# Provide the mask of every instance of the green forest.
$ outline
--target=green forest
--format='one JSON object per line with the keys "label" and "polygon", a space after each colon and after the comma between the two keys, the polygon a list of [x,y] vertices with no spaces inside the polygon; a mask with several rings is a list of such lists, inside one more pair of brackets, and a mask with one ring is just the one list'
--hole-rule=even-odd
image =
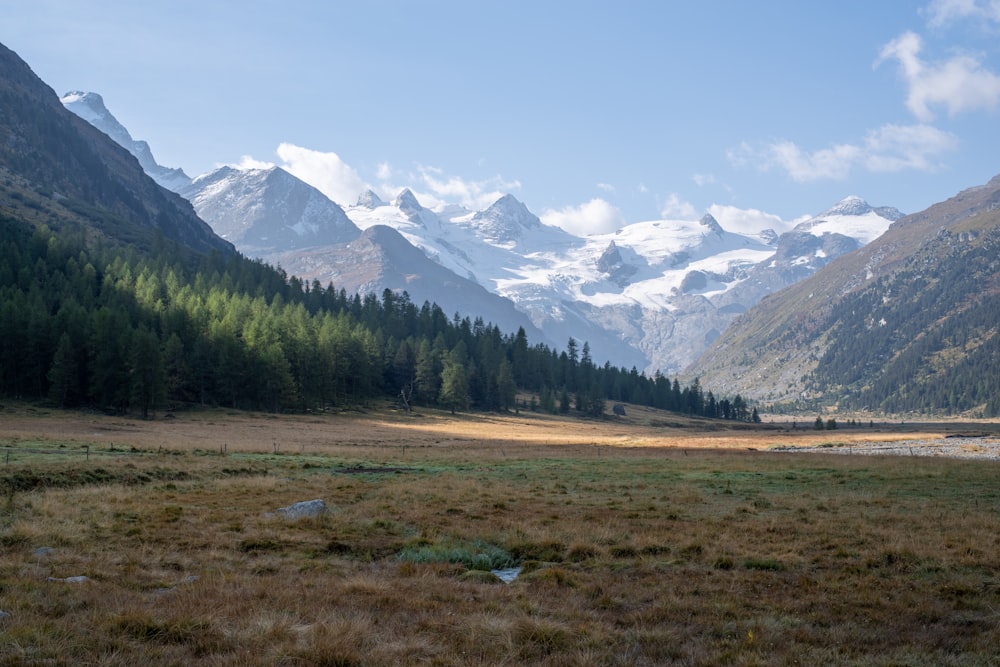
{"label": "green forest", "polygon": [[98,242],[84,243],[82,234],[56,233],[9,216],[0,218],[0,393],[9,397],[48,401],[63,408],[88,407],[146,417],[187,404],[276,412],[308,412],[363,405],[377,399],[397,400],[403,407],[434,406],[452,410],[502,411],[523,409],[602,416],[608,401],[627,402],[712,418],[757,421],[759,415],[742,397],[718,398],[694,382],[683,388],[678,381],[594,362],[588,344],[570,339],[562,352],[529,342],[523,330],[510,334],[478,319],[447,315],[435,304],[414,305],[406,293],[353,294],[314,282],[307,284],[259,261],[215,251],[195,257],[166,243],[153,254]]}

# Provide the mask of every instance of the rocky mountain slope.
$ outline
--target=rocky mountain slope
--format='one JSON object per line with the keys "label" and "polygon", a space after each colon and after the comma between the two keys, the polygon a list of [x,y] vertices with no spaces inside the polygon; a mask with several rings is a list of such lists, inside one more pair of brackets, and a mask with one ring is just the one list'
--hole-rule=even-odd
{"label": "rocky mountain slope", "polygon": [[106,242],[131,244],[145,250],[170,241],[196,252],[219,251],[234,253],[232,245],[218,238],[204,222],[198,218],[189,202],[157,185],[144,171],[135,158],[105,134],[64,108],[55,92],[43,83],[15,53],[0,44],[0,210],[36,224],[76,234],[87,239],[101,238]]}
{"label": "rocky mountain slope", "polygon": [[839,405],[844,408],[895,411],[928,410],[988,414],[1000,414],[1000,180],[999,176],[983,186],[972,188],[918,213],[897,220],[879,239],[830,263],[813,276],[762,300],[759,305],[737,320],[688,371],[721,390],[768,401],[796,400]]}

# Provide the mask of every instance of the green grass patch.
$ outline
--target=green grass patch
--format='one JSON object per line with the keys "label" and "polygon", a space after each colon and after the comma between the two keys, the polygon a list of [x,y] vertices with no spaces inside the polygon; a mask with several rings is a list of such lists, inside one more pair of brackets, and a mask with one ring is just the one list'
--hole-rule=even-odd
{"label": "green grass patch", "polygon": [[517,559],[508,551],[498,546],[482,541],[445,541],[436,543],[411,546],[406,547],[398,553],[397,560],[410,563],[423,564],[444,563],[461,565],[470,570],[490,570],[512,567],[517,564]]}

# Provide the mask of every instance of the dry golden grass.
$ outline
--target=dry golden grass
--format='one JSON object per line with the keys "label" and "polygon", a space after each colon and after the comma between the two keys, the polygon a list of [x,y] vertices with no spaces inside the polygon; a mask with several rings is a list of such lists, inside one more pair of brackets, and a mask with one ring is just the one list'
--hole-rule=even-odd
{"label": "dry golden grass", "polygon": [[[364,665],[768,665],[772,664],[941,665],[995,664],[1000,637],[1000,465],[995,462],[774,453],[770,446],[940,436],[938,427],[824,432],[773,427],[735,430],[634,409],[626,422],[573,421],[537,416],[452,416],[441,413],[277,417],[208,411],[149,421],[6,406],[0,413],[0,443],[15,452],[1,476],[7,492],[0,502],[0,637],[0,662],[5,664]],[[502,553],[524,566],[521,576],[509,585],[468,566],[477,555]],[[318,497],[330,507],[326,515],[290,521],[271,514],[275,508]],[[83,583],[58,581],[83,575]]]}

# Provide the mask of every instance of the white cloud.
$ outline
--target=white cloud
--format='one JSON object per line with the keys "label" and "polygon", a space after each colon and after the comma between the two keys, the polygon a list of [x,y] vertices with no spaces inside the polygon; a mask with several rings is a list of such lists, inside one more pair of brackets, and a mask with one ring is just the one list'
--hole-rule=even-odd
{"label": "white cloud", "polygon": [[771,229],[780,234],[791,229],[797,221],[787,222],[776,215],[755,209],[742,209],[727,205],[714,204],[709,207],[708,211],[720,224],[725,229],[736,233],[749,234],[757,234],[767,229]]}
{"label": "white cloud", "polygon": [[666,219],[672,219],[691,220],[699,217],[697,210],[693,205],[686,201],[682,200],[677,193],[671,193],[664,202],[660,205],[660,215]]}
{"label": "white cloud", "polygon": [[[279,145],[276,152],[280,160],[279,166],[303,181],[315,187],[332,200],[342,205],[354,204],[360,193],[368,189],[375,189],[380,196],[391,199],[405,188],[410,188],[422,205],[431,208],[457,203],[472,210],[485,209],[506,194],[521,187],[519,181],[507,181],[498,176],[488,179],[477,181],[446,175],[442,169],[429,166],[419,166],[415,171],[397,176],[395,171],[387,161],[377,165],[375,176],[381,182],[377,189],[367,184],[355,169],[342,160],[337,153],[316,151],[285,142]],[[258,160],[245,155],[235,167],[243,169],[260,169],[274,167],[273,163]],[[406,184],[400,185],[391,183],[392,179],[401,180]]]}
{"label": "white cloud", "polygon": [[707,185],[715,184],[715,179],[714,175],[710,174],[693,174],[692,179],[698,187],[703,187]]}
{"label": "white cloud", "polygon": [[925,124],[911,125],[899,125],[889,124],[868,133],[860,144],[841,144],[811,152],[805,151],[793,142],[784,139],[758,149],[745,142],[728,153],[729,161],[736,166],[752,165],[764,172],[774,167],[783,170],[796,182],[809,182],[823,180],[844,180],[854,169],[861,167],[872,172],[893,172],[911,169],[930,171],[940,167],[936,157],[958,147],[958,139],[954,135]]}
{"label": "white cloud", "polygon": [[1000,23],[1000,0],[988,0],[984,3],[977,0],[933,0],[923,12],[928,15],[928,22],[931,27],[940,27],[962,19],[968,18],[979,21],[989,21]]}
{"label": "white cloud", "polygon": [[336,153],[315,151],[288,143],[281,143],[276,151],[284,169],[305,182],[315,187],[332,200],[342,205],[354,204],[360,193],[369,187],[358,174],[355,169],[344,162]]}
{"label": "white cloud", "polygon": [[425,191],[418,186],[412,188],[421,204],[430,208],[446,204],[458,204],[473,210],[485,209],[506,194],[521,187],[518,181],[506,181],[498,176],[480,181],[467,180],[457,176],[448,176],[439,168],[427,166],[420,166],[415,178],[424,184]]}
{"label": "white cloud", "polygon": [[852,164],[860,155],[860,148],[847,144],[839,144],[830,148],[822,149],[809,153],[804,152],[792,142],[784,141],[773,144],[772,149],[774,158],[780,167],[784,168],[793,179],[800,182],[819,180],[843,180],[848,174]]}
{"label": "white cloud", "polygon": [[611,233],[623,227],[626,223],[621,211],[603,199],[595,198],[586,203],[576,206],[569,206],[559,210],[547,210],[539,218],[547,225],[559,227],[572,234],[582,236],[594,234]]}
{"label": "white cloud", "polygon": [[980,61],[969,55],[959,54],[944,62],[928,63],[919,58],[922,45],[920,36],[912,32],[906,32],[885,46],[876,62],[876,66],[887,60],[894,59],[899,62],[908,90],[906,105],[919,120],[927,122],[935,118],[930,106],[943,105],[952,116],[964,111],[996,108],[1000,102],[1000,77],[984,67]]}
{"label": "white cloud", "polygon": [[940,166],[933,158],[943,153],[957,149],[959,143],[956,136],[928,125],[910,125],[904,126],[889,124],[869,133],[865,138],[864,163],[869,170],[875,172],[893,172],[909,169],[928,171],[934,170]]}
{"label": "white cloud", "polygon": [[614,185],[606,183],[597,183],[597,188],[606,192],[615,193],[616,189]]}
{"label": "white cloud", "polygon": [[275,166],[274,163],[258,160],[248,155],[244,155],[239,162],[231,166],[241,170],[264,169],[269,169]]}

